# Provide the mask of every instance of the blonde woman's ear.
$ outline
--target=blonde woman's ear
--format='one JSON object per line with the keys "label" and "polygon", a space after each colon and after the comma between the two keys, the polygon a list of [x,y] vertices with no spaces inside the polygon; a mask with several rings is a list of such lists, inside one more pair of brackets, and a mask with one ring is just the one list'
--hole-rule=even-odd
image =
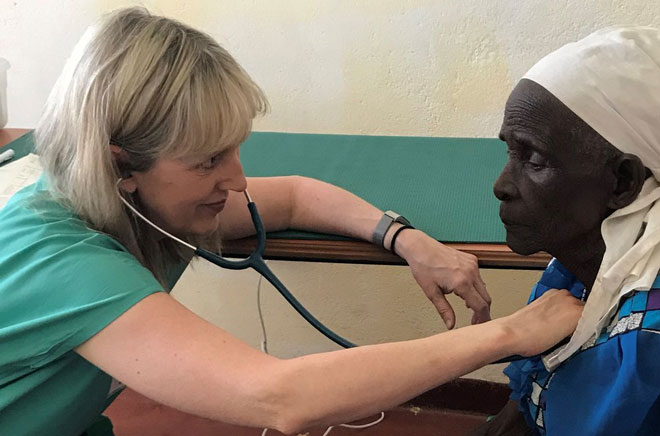
{"label": "blonde woman's ear", "polygon": [[115,166],[118,170],[122,179],[119,185],[120,190],[133,194],[137,189],[135,177],[132,176],[131,172],[126,169],[126,153],[122,148],[113,144],[109,144]]}
{"label": "blonde woman's ear", "polygon": [[134,177],[130,176],[128,178],[124,179],[122,179],[118,186],[123,191],[131,194],[135,193],[137,189],[137,185]]}

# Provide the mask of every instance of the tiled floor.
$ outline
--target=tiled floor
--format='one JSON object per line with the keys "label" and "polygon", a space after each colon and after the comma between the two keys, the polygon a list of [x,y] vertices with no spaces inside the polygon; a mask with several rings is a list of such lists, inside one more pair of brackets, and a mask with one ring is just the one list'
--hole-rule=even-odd
{"label": "tiled floor", "polygon": [[[261,436],[262,429],[239,427],[192,416],[158,404],[128,389],[126,389],[105,413],[113,420],[115,436],[179,436],[183,435],[200,436]],[[421,436],[459,436],[485,420],[485,415],[481,414],[405,406],[386,412],[384,421],[372,427],[360,430],[337,427],[332,430],[331,436],[353,435],[368,436],[410,435]],[[322,436],[326,428],[317,428],[308,430],[307,436]],[[359,422],[363,423],[378,419],[376,416]],[[278,432],[269,431],[268,436],[282,435]]]}

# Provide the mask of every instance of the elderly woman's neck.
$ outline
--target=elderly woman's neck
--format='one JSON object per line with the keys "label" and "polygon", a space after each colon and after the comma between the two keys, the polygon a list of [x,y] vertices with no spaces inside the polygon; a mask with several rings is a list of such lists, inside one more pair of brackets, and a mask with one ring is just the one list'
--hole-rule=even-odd
{"label": "elderly woman's neck", "polygon": [[568,250],[551,254],[555,257],[584,284],[588,292],[592,287],[601,264],[605,250],[605,244],[599,234],[595,241],[587,242],[577,245]]}

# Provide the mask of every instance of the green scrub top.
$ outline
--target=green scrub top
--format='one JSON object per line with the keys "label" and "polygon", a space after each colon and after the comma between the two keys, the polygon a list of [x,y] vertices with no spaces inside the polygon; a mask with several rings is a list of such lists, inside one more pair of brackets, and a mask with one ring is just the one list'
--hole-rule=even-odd
{"label": "green scrub top", "polygon": [[73,350],[94,335],[143,298],[162,289],[155,277],[117,241],[110,236],[88,228],[85,222],[53,199],[43,175],[36,183],[25,188],[12,197],[0,212],[0,434],[16,436],[38,435],[79,436],[89,428],[99,427],[99,417],[120,389],[110,376],[76,354]]}

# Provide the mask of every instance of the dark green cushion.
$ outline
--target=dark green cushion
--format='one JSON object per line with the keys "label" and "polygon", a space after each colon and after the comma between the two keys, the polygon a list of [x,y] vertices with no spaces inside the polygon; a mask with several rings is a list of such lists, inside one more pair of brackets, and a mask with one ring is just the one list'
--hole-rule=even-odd
{"label": "dark green cushion", "polygon": [[[383,210],[391,209],[407,217],[414,225],[440,240],[451,242],[503,242],[506,237],[498,216],[499,203],[493,195],[492,186],[506,160],[506,145],[497,139],[408,137],[302,134],[254,132],[242,147],[241,155],[245,172],[248,176],[303,175],[320,179],[340,186],[366,199]],[[296,237],[303,238],[311,236],[294,233]],[[291,232],[275,236],[290,236]]]}

